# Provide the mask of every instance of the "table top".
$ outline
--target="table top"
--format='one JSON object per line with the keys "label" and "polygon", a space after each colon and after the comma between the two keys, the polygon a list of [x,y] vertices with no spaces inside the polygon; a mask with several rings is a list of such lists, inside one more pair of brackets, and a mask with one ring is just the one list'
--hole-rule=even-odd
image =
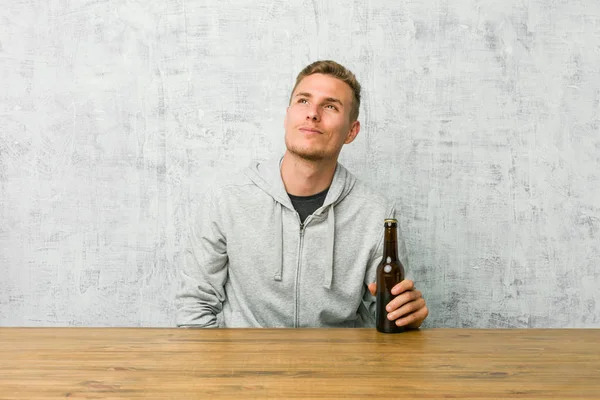
{"label": "table top", "polygon": [[104,398],[109,399],[136,398],[185,399],[196,398],[361,398],[449,398],[470,399],[514,398],[535,399],[600,398],[600,329],[529,329],[515,330],[427,329],[389,335],[379,333],[374,329],[194,329],[106,328],[0,328],[0,399]]}

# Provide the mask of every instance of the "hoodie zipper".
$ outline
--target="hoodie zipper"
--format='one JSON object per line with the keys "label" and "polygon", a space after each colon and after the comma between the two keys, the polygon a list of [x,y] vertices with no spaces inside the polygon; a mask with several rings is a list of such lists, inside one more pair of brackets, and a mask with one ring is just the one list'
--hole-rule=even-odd
{"label": "hoodie zipper", "polygon": [[300,274],[302,259],[302,255],[304,234],[305,224],[301,222],[300,225],[299,236],[300,234],[299,241],[298,260],[296,280],[296,286],[295,317],[295,321],[294,325],[297,329],[299,326],[299,301],[300,289],[299,291],[300,283]]}

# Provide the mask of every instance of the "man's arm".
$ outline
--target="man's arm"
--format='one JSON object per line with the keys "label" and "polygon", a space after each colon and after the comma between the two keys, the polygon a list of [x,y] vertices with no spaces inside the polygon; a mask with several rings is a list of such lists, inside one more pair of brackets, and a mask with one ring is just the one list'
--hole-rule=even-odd
{"label": "man's arm", "polygon": [[182,285],[176,296],[177,312],[177,327],[217,327],[217,315],[222,311],[222,305],[226,298],[224,286],[227,279],[227,253],[226,238],[220,216],[220,210],[216,201],[214,192],[210,191],[204,200],[199,218],[194,218],[189,230],[181,274]]}

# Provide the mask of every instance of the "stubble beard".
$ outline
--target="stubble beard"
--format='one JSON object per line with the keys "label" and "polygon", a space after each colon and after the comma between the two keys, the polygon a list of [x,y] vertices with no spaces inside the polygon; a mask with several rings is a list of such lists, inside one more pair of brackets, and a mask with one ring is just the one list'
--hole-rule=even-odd
{"label": "stubble beard", "polygon": [[288,151],[295,156],[304,160],[313,162],[320,161],[324,160],[326,158],[325,154],[321,151],[313,151],[313,152],[302,149],[296,148],[292,146],[286,148]]}
{"label": "stubble beard", "polygon": [[288,151],[293,155],[297,157],[306,161],[315,162],[321,161],[328,158],[326,153],[323,149],[313,150],[308,148],[304,148],[301,146],[290,144],[286,138],[285,144]]}

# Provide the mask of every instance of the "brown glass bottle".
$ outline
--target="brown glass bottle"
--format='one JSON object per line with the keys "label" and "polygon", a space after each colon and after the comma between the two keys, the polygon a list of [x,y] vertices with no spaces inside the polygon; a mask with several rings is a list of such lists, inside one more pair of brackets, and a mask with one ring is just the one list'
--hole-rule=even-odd
{"label": "brown glass bottle", "polygon": [[376,327],[379,332],[388,333],[399,333],[404,331],[404,327],[399,327],[392,321],[387,318],[387,313],[386,306],[395,296],[391,294],[391,289],[398,283],[404,279],[405,271],[398,257],[397,228],[397,219],[386,219],[384,222],[384,242],[383,257],[381,262],[377,268],[377,275],[376,282],[377,286],[376,301]]}

